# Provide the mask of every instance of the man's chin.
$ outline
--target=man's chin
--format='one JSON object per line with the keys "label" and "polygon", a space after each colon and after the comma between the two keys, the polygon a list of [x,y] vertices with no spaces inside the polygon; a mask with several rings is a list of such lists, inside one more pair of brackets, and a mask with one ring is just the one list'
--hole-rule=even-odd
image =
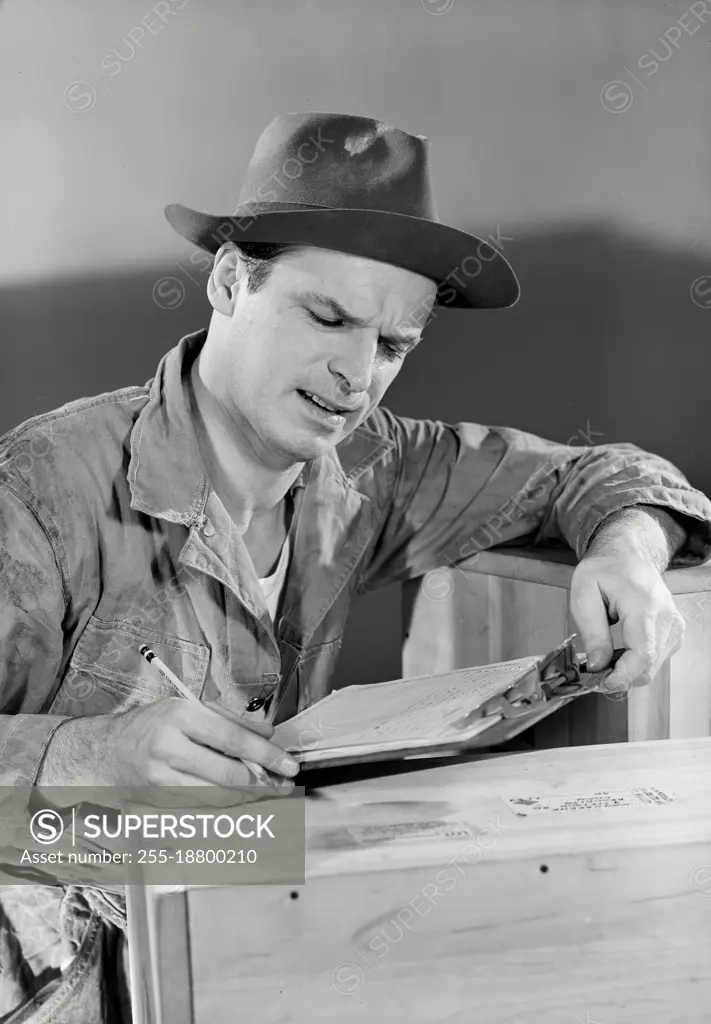
{"label": "man's chin", "polygon": [[295,462],[304,462],[311,461],[326,455],[334,449],[343,439],[340,434],[332,439],[328,438],[291,439],[287,442],[289,455],[293,458]]}
{"label": "man's chin", "polygon": [[359,421],[352,421],[350,417],[345,426],[338,429],[321,432],[296,428],[285,436],[281,429],[278,436],[273,435],[272,447],[277,448],[290,460],[297,462],[304,462],[311,461],[326,455],[330,452],[355,430]]}

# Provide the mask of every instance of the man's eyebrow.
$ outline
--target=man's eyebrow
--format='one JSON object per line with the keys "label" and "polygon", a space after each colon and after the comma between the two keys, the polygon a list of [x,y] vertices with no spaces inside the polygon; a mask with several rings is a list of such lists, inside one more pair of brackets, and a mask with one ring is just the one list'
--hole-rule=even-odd
{"label": "man's eyebrow", "polygon": [[[366,319],[358,317],[349,311],[339,302],[334,298],[323,293],[309,291],[299,296],[302,302],[313,302],[328,307],[334,317],[342,321],[348,326],[361,327],[369,325]],[[395,334],[383,337],[395,342],[417,344],[420,340],[421,332],[416,329],[410,330],[406,329]]]}
{"label": "man's eyebrow", "polygon": [[328,307],[333,314],[335,318],[341,319],[350,326],[366,326],[367,322],[363,319],[350,312],[340,303],[334,298],[319,292],[310,291],[300,295],[301,301],[312,302]]}

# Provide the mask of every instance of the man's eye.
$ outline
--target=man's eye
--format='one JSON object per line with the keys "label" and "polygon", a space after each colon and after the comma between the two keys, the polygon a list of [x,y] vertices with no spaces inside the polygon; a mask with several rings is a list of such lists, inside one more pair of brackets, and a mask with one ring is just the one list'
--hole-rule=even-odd
{"label": "man's eye", "polygon": [[324,318],[309,310],[306,311],[311,320],[321,326],[328,327],[338,327],[343,325],[343,321],[339,319],[330,319]]}
{"label": "man's eye", "polygon": [[410,350],[411,346],[393,344],[388,342],[381,338],[379,344],[383,354],[386,359],[394,361],[395,359],[404,358]]}

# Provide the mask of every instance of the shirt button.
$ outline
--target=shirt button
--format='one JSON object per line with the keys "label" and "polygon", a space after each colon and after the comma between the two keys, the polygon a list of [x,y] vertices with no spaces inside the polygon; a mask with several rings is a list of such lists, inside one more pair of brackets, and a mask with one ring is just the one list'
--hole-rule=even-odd
{"label": "shirt button", "polygon": [[246,711],[251,712],[257,711],[263,706],[265,702],[264,698],[256,697],[258,698],[252,698],[248,703],[246,707]]}
{"label": "shirt button", "polygon": [[215,531],[214,526],[213,528],[212,524],[207,520],[202,528],[203,535],[210,537],[214,535]]}

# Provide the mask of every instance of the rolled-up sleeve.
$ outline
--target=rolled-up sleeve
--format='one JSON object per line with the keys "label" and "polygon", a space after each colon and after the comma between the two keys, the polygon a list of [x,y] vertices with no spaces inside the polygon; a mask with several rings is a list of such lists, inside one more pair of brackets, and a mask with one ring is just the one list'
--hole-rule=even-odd
{"label": "rolled-up sleeve", "polygon": [[558,444],[512,428],[402,418],[380,407],[372,418],[373,425],[395,444],[375,486],[383,511],[382,525],[361,580],[360,591],[422,575],[432,569],[460,562],[486,549],[504,544],[569,545],[582,558],[596,529],[606,517],[623,508],[637,505],[658,506],[680,515],[687,531],[687,541],[674,558],[673,566],[697,565],[711,556],[711,503],[668,461],[625,443],[594,446]]}
{"label": "rolled-up sleeve", "polygon": [[53,547],[42,525],[22,499],[9,487],[0,485],[0,785],[35,782],[44,752],[53,734],[67,717],[43,714],[54,690],[62,657],[62,624],[65,607],[63,586]]}

